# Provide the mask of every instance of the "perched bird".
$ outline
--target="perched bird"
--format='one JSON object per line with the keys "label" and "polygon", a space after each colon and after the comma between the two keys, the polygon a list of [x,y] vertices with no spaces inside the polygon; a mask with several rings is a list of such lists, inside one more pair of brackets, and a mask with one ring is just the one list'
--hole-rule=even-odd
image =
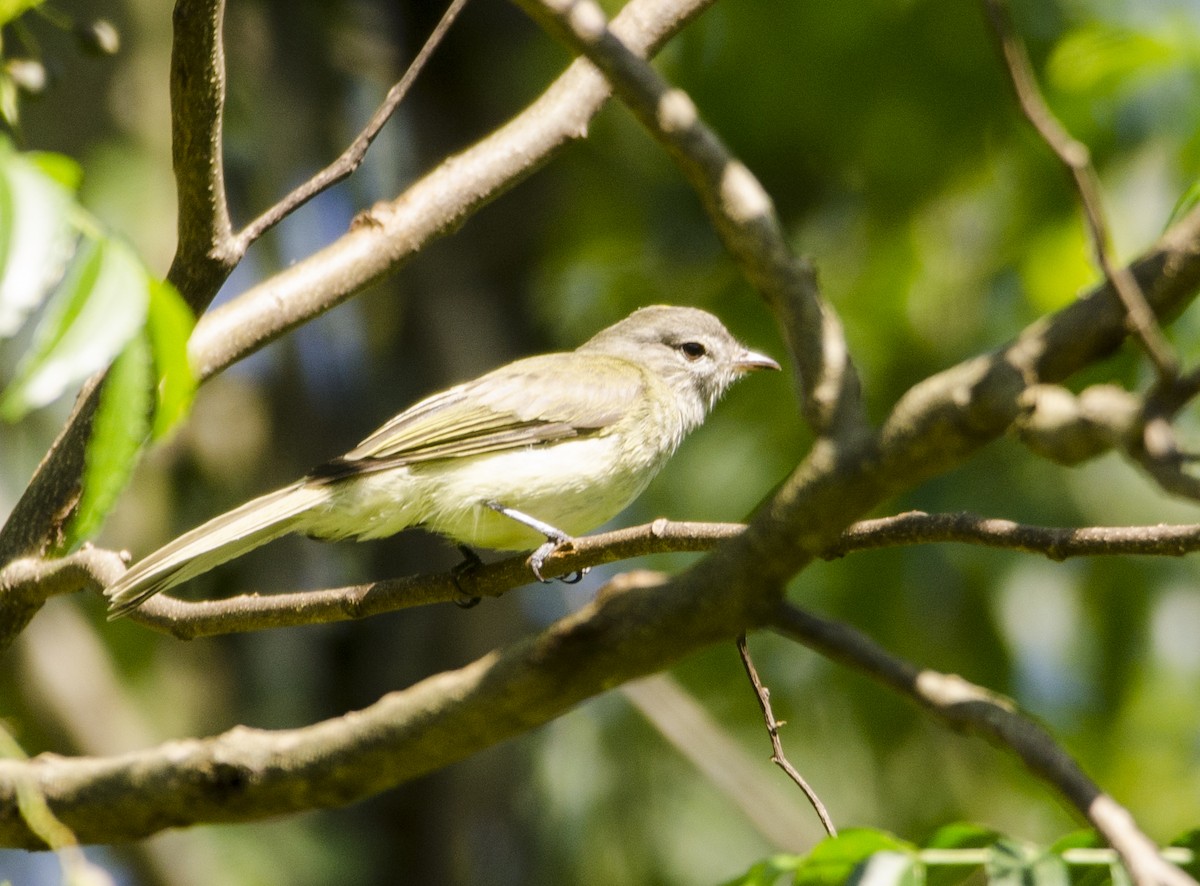
{"label": "perched bird", "polygon": [[150,597],[285,534],[296,532],[323,539],[378,539],[418,525],[462,544],[500,550],[535,550],[529,562],[535,575],[556,545],[609,521],[641,493],[688,433],[701,424],[716,401],[733,382],[749,371],[780,368],[775,361],[740,344],[713,315],[693,307],[654,306],[640,309],[570,352],[545,354],[516,361],[418,402],[383,425],[349,453],[314,470],[298,482],[253,500],[186,533],[134,565],[106,591],[112,618],[128,613]]}

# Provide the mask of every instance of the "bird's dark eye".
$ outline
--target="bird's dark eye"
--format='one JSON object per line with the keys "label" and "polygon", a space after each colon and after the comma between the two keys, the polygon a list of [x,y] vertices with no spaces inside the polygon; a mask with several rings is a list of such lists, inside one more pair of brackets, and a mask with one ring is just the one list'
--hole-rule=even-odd
{"label": "bird's dark eye", "polygon": [[687,341],[678,345],[679,350],[690,360],[694,361],[706,355],[707,351],[706,347],[702,343],[695,341]]}

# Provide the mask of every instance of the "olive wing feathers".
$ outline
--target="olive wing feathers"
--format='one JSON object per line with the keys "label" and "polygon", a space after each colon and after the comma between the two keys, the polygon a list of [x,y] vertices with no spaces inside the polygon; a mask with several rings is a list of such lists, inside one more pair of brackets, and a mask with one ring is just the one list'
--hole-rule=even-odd
{"label": "olive wing feathers", "polygon": [[331,479],[433,460],[470,456],[553,443],[564,439],[600,433],[629,413],[646,393],[646,372],[630,361],[608,355],[571,353],[542,355],[517,361],[479,378],[423,400],[391,419],[347,454],[311,472],[314,479]]}

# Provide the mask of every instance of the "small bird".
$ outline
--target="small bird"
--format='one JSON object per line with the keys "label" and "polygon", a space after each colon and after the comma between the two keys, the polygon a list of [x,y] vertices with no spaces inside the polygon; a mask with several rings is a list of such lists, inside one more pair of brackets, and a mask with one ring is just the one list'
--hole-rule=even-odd
{"label": "small bird", "polygon": [[643,308],[594,336],[574,351],[523,358],[423,400],[391,419],[347,454],[317,468],[296,483],[257,498],[186,533],[135,564],[106,591],[112,619],[126,614],[153,596],[285,534],[296,532],[322,539],[371,539],[389,536],[409,527],[422,527],[465,545],[500,550],[534,550],[529,563],[539,580],[543,561],[557,546],[612,519],[643,491],[687,434],[701,424],[714,404],[732,383],[749,371],[781,368],[773,359],[745,348],[711,313],[690,307],[656,306]]}

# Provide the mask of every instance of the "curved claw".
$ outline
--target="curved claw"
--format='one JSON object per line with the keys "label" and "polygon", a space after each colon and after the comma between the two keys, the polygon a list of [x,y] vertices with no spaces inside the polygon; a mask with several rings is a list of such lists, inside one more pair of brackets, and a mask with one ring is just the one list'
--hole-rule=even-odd
{"label": "curved claw", "polygon": [[545,578],[542,573],[542,568],[546,560],[556,549],[561,542],[553,540],[548,540],[532,552],[528,560],[529,567],[538,581],[542,583],[549,583],[552,579]]}

